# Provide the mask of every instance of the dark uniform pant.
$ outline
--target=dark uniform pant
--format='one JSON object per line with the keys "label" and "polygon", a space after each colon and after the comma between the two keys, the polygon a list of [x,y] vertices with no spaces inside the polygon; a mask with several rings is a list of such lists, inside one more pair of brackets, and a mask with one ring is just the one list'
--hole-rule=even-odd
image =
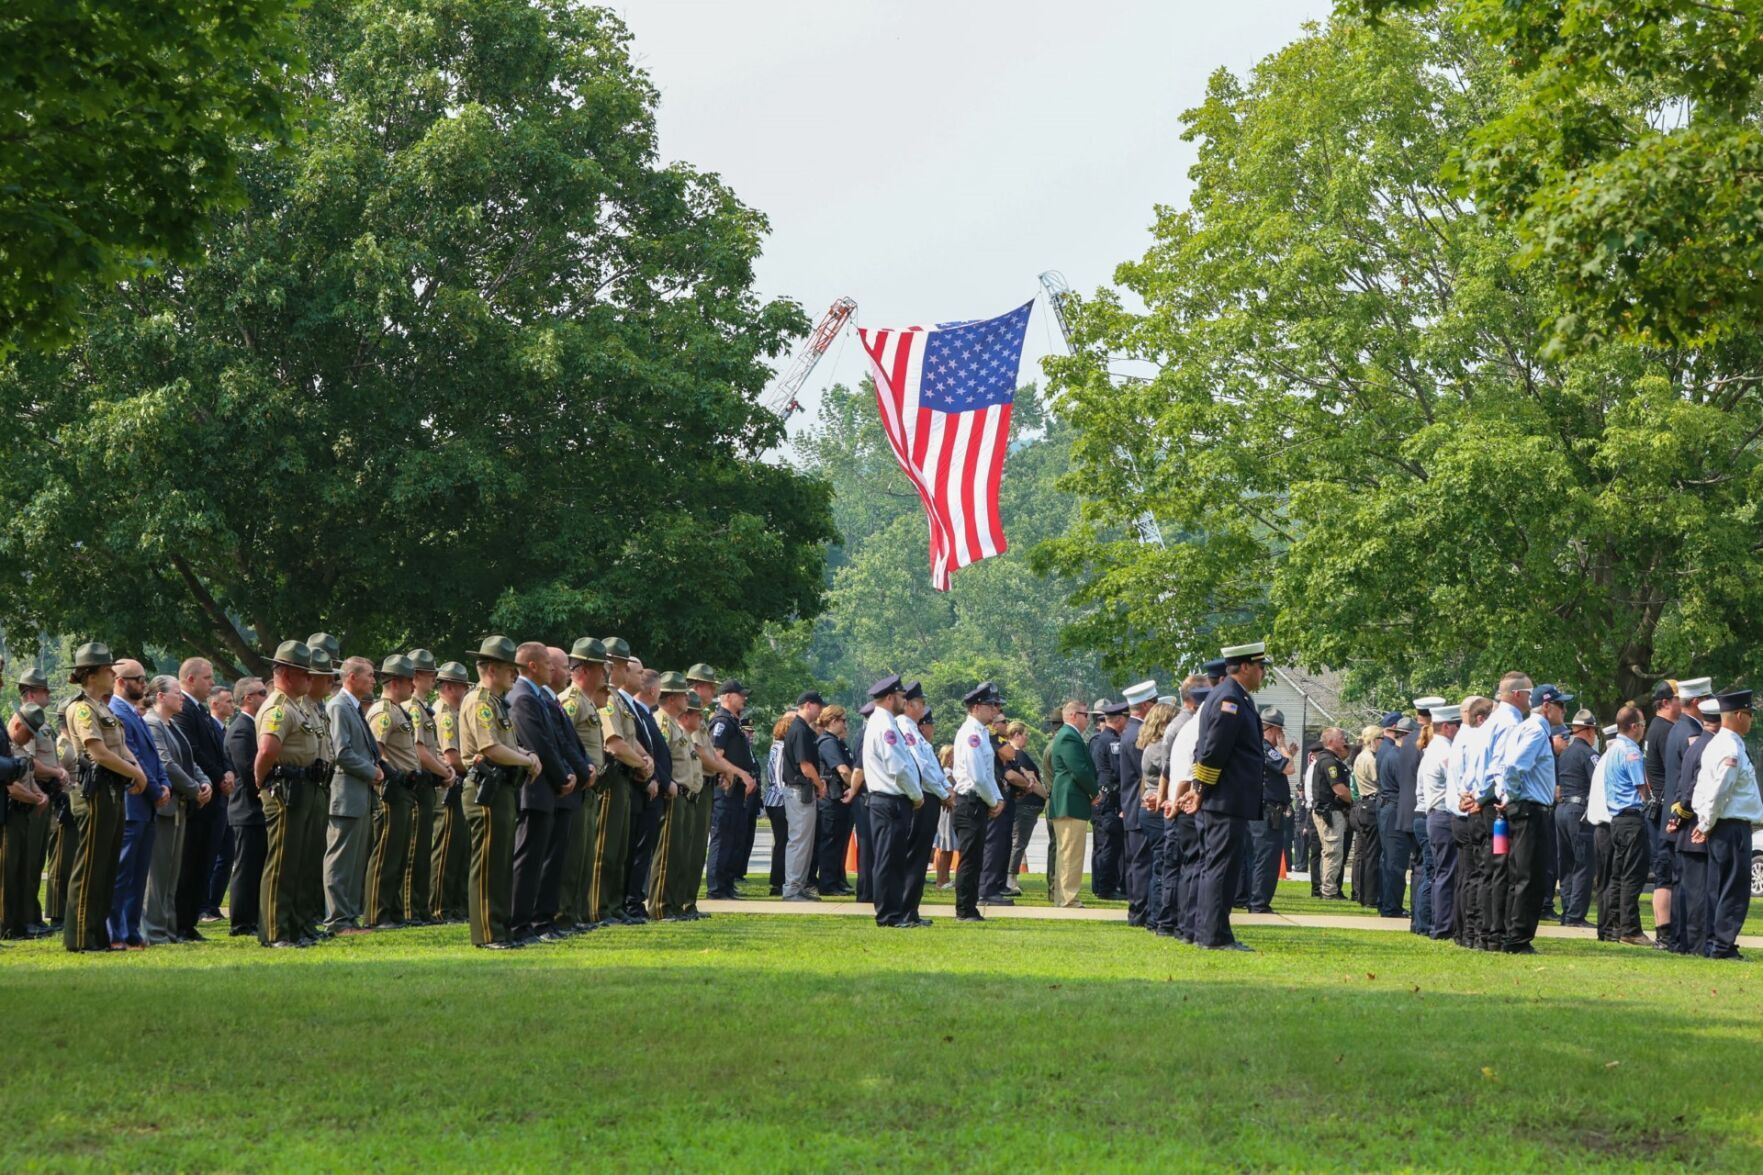
{"label": "dark uniform pant", "polygon": [[1242,818],[1203,809],[1196,815],[1201,849],[1201,869],[1195,910],[1195,938],[1198,945],[1205,947],[1223,947],[1235,941],[1230,922],[1230,912],[1241,873]]}
{"label": "dark uniform pant", "polygon": [[233,935],[255,934],[260,916],[260,894],[267,847],[266,829],[263,823],[237,825],[233,827],[234,851],[231,867],[231,882],[228,900],[230,929]]}
{"label": "dark uniform pant", "polygon": [[438,792],[434,776],[424,773],[419,778],[413,794],[413,803],[401,898],[405,918],[411,921],[422,922],[432,917],[432,860]]}
{"label": "dark uniform pant", "polygon": [[621,764],[618,769],[610,771],[600,788],[587,912],[589,921],[603,921],[622,914],[624,907],[626,867],[629,845],[632,790],[626,770]]}
{"label": "dark uniform pant", "polygon": [[744,785],[737,779],[730,788],[716,787],[711,800],[711,820],[713,832],[710,848],[706,885],[708,897],[726,899],[734,896],[736,882],[744,874],[745,864],[740,852],[745,840],[746,797]]}
{"label": "dark uniform pant", "polygon": [[1707,955],[1712,958],[1739,958],[1736,940],[1742,929],[1749,907],[1749,886],[1753,833],[1748,821],[1726,819],[1716,822],[1707,837],[1711,923]]}
{"label": "dark uniform pant", "polygon": [[1007,899],[1010,880],[1009,866],[1015,822],[1015,799],[1009,788],[1004,786],[1004,808],[995,819],[988,816],[984,834],[984,859],[980,882],[980,895],[987,900]]}
{"label": "dark uniform pant", "polygon": [[1604,892],[1600,894],[1600,909],[1608,905],[1612,937],[1636,936],[1642,933],[1639,909],[1639,901],[1649,865],[1649,846],[1646,838],[1644,814],[1636,808],[1614,814],[1610,826],[1610,862]]}
{"label": "dark uniform pant", "polygon": [[1246,821],[1252,851],[1248,907],[1251,912],[1270,912],[1272,899],[1276,889],[1281,849],[1280,814],[1277,810],[1262,819]]}
{"label": "dark uniform pant", "polygon": [[465,797],[464,810],[470,830],[471,856],[468,884],[468,918],[472,943],[479,947],[491,942],[511,940],[511,914],[514,880],[513,865],[517,800],[517,788],[505,784],[495,788],[488,805],[477,804],[474,796]]}
{"label": "dark uniform pant", "polygon": [[[1122,887],[1128,901],[1128,924],[1136,926],[1144,923],[1144,909],[1148,901],[1151,870],[1150,845],[1143,832],[1143,810],[1135,807],[1129,813],[1122,811],[1123,847],[1121,867]],[[1122,804],[1133,805],[1138,800],[1137,787],[1130,798],[1123,793],[1121,798]]]}
{"label": "dark uniform pant", "polygon": [[1379,891],[1379,911],[1381,916],[1392,917],[1401,915],[1412,845],[1410,830],[1398,826],[1396,800],[1392,798],[1380,798],[1378,813],[1378,832],[1382,856]]}
{"label": "dark uniform pant", "polygon": [[978,796],[969,794],[957,796],[952,817],[952,825],[956,840],[956,849],[959,855],[954,882],[955,903],[957,916],[973,916],[978,914],[977,903],[980,895],[981,881],[989,851],[986,833],[989,820],[989,808]]}
{"label": "dark uniform pant", "polygon": [[1481,815],[1484,827],[1482,833],[1487,845],[1483,878],[1482,927],[1482,945],[1484,949],[1497,951],[1504,948],[1509,909],[1508,892],[1509,853],[1497,854],[1493,852],[1492,829],[1498,814],[1490,804],[1482,809]]}
{"label": "dark uniform pant", "polygon": [[857,842],[857,862],[856,901],[874,903],[875,849],[871,819],[869,791],[863,790],[853,803],[854,813],[854,830]]}
{"label": "dark uniform pant", "polygon": [[44,922],[44,910],[37,885],[43,875],[47,858],[51,828],[56,821],[57,804],[53,796],[49,803],[40,809],[33,809],[28,818],[25,871],[31,881],[28,899],[27,920],[34,925]]}
{"label": "dark uniform pant", "polygon": [[1434,939],[1454,938],[1460,935],[1457,919],[1458,860],[1459,842],[1456,828],[1461,822],[1447,811],[1433,811],[1425,814],[1426,827],[1432,860],[1431,911],[1430,936]]}
{"label": "dark uniform pant", "polygon": [[388,781],[372,816],[372,846],[367,866],[364,910],[366,925],[371,926],[398,925],[409,915],[403,906],[405,870],[408,856],[414,800],[411,788],[403,783]]}
{"label": "dark uniform pant", "polygon": [[555,816],[553,811],[522,808],[518,812],[512,860],[513,886],[510,927],[513,937],[518,938],[546,929],[541,923],[538,916],[544,866],[550,852]]}
{"label": "dark uniform pant", "polygon": [[1510,847],[1506,862],[1506,916],[1504,941],[1507,951],[1515,950],[1531,944],[1547,895],[1547,862],[1554,837],[1552,805],[1514,799],[1507,803]]}
{"label": "dark uniform pant", "polygon": [[1454,938],[1457,945],[1468,948],[1479,947],[1482,937],[1485,890],[1488,864],[1488,847],[1485,823],[1480,814],[1453,816],[1452,835],[1457,848],[1457,885]]}
{"label": "dark uniform pant", "polygon": [[328,782],[304,785],[305,793],[296,813],[303,818],[302,858],[296,893],[300,924],[306,934],[315,935],[323,925],[326,913],[323,886],[323,858],[327,846],[329,786]]}
{"label": "dark uniform pant", "polygon": [[602,780],[597,780],[596,788],[584,794],[582,805],[572,814],[563,839],[563,855],[560,873],[556,923],[566,927],[592,924],[587,907],[593,859],[593,848],[598,826]]}
{"label": "dark uniform pant", "polygon": [[467,916],[467,893],[470,853],[470,838],[462,800],[463,784],[455,784],[442,798],[438,807],[432,845],[429,912],[433,917],[448,921],[464,920]]}
{"label": "dark uniform pant", "polygon": [[1426,814],[1417,812],[1412,819],[1408,832],[1413,846],[1410,901],[1411,915],[1411,932],[1430,936],[1433,929],[1433,913],[1434,861]]}
{"label": "dark uniform pant", "polygon": [[1709,888],[1711,877],[1706,844],[1699,846],[1680,846],[1677,854],[1678,886],[1673,895],[1673,926],[1680,933],[1683,952],[1698,956],[1707,954],[1712,918],[1712,905]]}
{"label": "dark uniform pant", "polygon": [[627,916],[643,917],[653,858],[657,848],[665,797],[659,789],[655,798],[647,797],[646,786],[633,792],[629,850],[624,908]]}
{"label": "dark uniform pant", "polygon": [[30,819],[35,806],[0,798],[0,804],[4,805],[3,821],[0,825],[0,938],[25,938],[33,921],[30,915],[31,897],[36,892],[39,878],[28,874],[29,857]]}
{"label": "dark uniform pant", "polygon": [[[872,885],[876,924],[883,926],[902,925],[906,920],[906,884],[910,863],[910,845],[913,822],[913,808],[910,800],[903,796],[876,793],[869,799],[869,819],[874,847]],[[927,797],[923,807],[931,807],[931,800]]]}
{"label": "dark uniform pant", "polygon": [[1613,845],[1611,825],[1607,822],[1594,827],[1594,869],[1593,886],[1598,898],[1597,938],[1602,941],[1613,941],[1617,936],[1615,931],[1616,919],[1614,905],[1609,899],[1608,892],[1613,863]]}
{"label": "dark uniform pant", "polygon": [[774,896],[782,894],[786,876],[786,857],[788,838],[787,808],[780,804],[764,808],[771,831],[771,847],[769,877],[769,893]]}
{"label": "dark uniform pant", "polygon": [[[59,927],[64,921],[72,869],[77,853],[78,831],[68,801],[62,798],[52,821],[49,836],[49,847],[46,865],[48,876],[46,887],[45,917],[53,924]],[[57,801],[52,801],[52,808],[57,808]]]}
{"label": "dark uniform pant", "polygon": [[1122,894],[1121,862],[1124,845],[1124,831],[1118,807],[1118,793],[1111,791],[1099,793],[1092,803],[1091,823],[1093,836],[1093,846],[1091,862],[1091,893],[1099,899],[1116,899]]}
{"label": "dark uniform pant", "polygon": [[1594,844],[1593,827],[1584,820],[1587,805],[1585,797],[1567,797],[1556,807],[1554,817],[1563,922],[1584,921],[1588,912],[1592,894]]}
{"label": "dark uniform pant", "polygon": [[[1165,823],[1160,811],[1141,811],[1138,816],[1138,834],[1144,846],[1141,916],[1136,924],[1155,929],[1160,924],[1165,904],[1163,849],[1165,837]],[[1132,921],[1132,911],[1129,907],[1129,922]]]}
{"label": "dark uniform pant", "polygon": [[265,789],[261,799],[265,820],[266,851],[260,886],[260,904],[257,925],[260,942],[297,941],[305,932],[299,897],[304,864],[307,858],[305,807],[317,808],[320,794],[317,788],[307,783],[277,782],[275,793]]}
{"label": "dark uniform pant", "polygon": [[1180,814],[1173,818],[1160,818],[1162,833],[1158,846],[1158,882],[1162,901],[1148,913],[1149,923],[1159,931],[1178,934],[1182,907],[1181,892],[1183,876],[1182,846],[1179,830]]}
{"label": "dark uniform pant", "polygon": [[649,886],[648,915],[653,919],[678,918],[684,915],[696,890],[696,875],[692,870],[692,829],[697,800],[682,788],[678,795],[664,802]]}
{"label": "dark uniform pant", "polygon": [[82,797],[77,783],[70,787],[70,808],[74,823],[72,843],[73,858],[64,913],[64,944],[69,951],[107,950],[110,942],[108,923],[121,851],[124,822],[123,789],[108,783],[97,783],[89,798]]}
{"label": "dark uniform pant", "polygon": [[829,793],[818,801],[816,817],[816,858],[815,879],[822,894],[838,893],[849,887],[844,864],[852,827],[852,805],[839,796],[834,796],[829,788]]}
{"label": "dark uniform pant", "polygon": [[1200,833],[1198,813],[1178,813],[1176,820],[1176,834],[1179,862],[1177,934],[1189,942],[1195,942],[1199,919],[1200,886],[1204,864],[1203,846]]}
{"label": "dark uniform pant", "polygon": [[934,847],[934,843],[942,801],[926,792],[923,804],[913,813],[908,855],[905,900],[907,920],[916,920],[920,915],[920,906]]}
{"label": "dark uniform pant", "polygon": [[713,793],[716,789],[713,779],[706,779],[700,791],[689,803],[689,857],[685,872],[681,877],[681,891],[687,912],[699,914],[697,900],[707,863],[712,821]]}

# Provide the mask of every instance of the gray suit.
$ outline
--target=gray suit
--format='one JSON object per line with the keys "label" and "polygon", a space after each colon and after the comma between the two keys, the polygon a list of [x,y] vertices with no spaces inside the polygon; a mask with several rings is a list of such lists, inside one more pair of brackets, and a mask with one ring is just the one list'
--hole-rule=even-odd
{"label": "gray suit", "polygon": [[378,753],[360,704],[342,689],[326,703],[335,746],[334,768],[331,781],[327,844],[323,872],[327,909],[325,923],[331,930],[359,926],[364,902],[367,863],[371,846],[371,814],[377,801],[374,782]]}
{"label": "gray suit", "polygon": [[211,781],[195,764],[191,750],[180,731],[160,717],[156,710],[150,709],[143,715],[171,786],[173,798],[156,812],[157,829],[150,861],[141,925],[142,935],[149,943],[167,943],[174,939],[177,924],[175,902],[187,823],[201,786]]}

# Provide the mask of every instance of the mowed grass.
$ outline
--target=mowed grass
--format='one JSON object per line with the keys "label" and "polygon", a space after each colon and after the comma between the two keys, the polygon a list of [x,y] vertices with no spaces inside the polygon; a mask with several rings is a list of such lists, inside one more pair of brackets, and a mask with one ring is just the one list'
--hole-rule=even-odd
{"label": "mowed grass", "polygon": [[0,988],[10,1013],[0,1045],[0,1170],[91,1168],[472,1169],[708,1167],[765,1170],[885,1169],[1414,1168],[1577,1169],[1648,1164],[1758,1170],[1763,1155],[1763,968],[1554,940],[1535,959],[1484,955],[1393,933],[1267,927],[1244,930],[1257,955],[1204,953],[1115,923],[1008,921],[897,932],[850,917],[721,915],[704,922],[602,930],[567,943],[504,955],[471,950],[460,927],[365,935],[301,952],[271,952],[239,939],[88,958],[35,942],[0,951]]}

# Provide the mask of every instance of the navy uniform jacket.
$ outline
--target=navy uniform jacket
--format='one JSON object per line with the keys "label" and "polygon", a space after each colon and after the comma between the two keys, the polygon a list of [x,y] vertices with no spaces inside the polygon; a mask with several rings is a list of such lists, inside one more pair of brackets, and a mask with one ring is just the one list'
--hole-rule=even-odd
{"label": "navy uniform jacket", "polygon": [[[1679,770],[1682,781],[1680,802],[1685,809],[1691,809],[1690,802],[1704,753],[1713,740],[1705,731],[1692,741],[1684,755]],[[1678,852],[1706,856],[1708,849],[1707,843],[1695,844],[1692,835],[1697,825],[1696,819],[1680,820],[1678,830],[1672,837]],[[1666,820],[1671,818],[1670,808],[1666,807]]]}
{"label": "navy uniform jacket", "polygon": [[1128,831],[1137,831],[1139,827],[1139,815],[1143,810],[1141,799],[1142,755],[1136,746],[1142,727],[1142,720],[1136,716],[1129,718],[1119,740],[1119,752],[1120,806],[1124,828]]}
{"label": "navy uniform jacket", "polygon": [[1116,803],[1116,798],[1108,793],[1120,789],[1121,735],[1103,725],[1091,740],[1088,749],[1096,773],[1098,786],[1098,798],[1107,803]]}
{"label": "navy uniform jacket", "polygon": [[1700,721],[1685,713],[1675,722],[1665,743],[1664,758],[1665,788],[1662,796],[1666,812],[1675,802],[1687,802],[1694,786],[1693,777],[1685,781],[1682,775],[1682,764],[1692,742],[1701,739],[1705,733]]}
{"label": "navy uniform jacket", "polygon": [[1280,748],[1263,742],[1264,764],[1262,794],[1262,801],[1268,811],[1285,807],[1292,802],[1292,790],[1289,777],[1283,771],[1289,760]]}
{"label": "navy uniform jacket", "polygon": [[1399,780],[1394,761],[1397,750],[1397,743],[1386,736],[1382,738],[1374,753],[1377,775],[1377,797],[1380,803],[1394,803],[1399,795]]}
{"label": "navy uniform jacket", "polygon": [[567,796],[559,795],[555,801],[555,810],[579,810],[590,784],[592,765],[574,725],[554,693],[542,691],[547,716],[551,721],[553,736],[571,773],[577,778],[576,788]]}
{"label": "navy uniform jacket", "polygon": [[1572,737],[1557,761],[1557,784],[1563,799],[1572,798],[1589,799],[1592,773],[1598,757],[1591,747],[1582,739]]}
{"label": "navy uniform jacket", "polygon": [[1195,759],[1194,778],[1201,787],[1202,810],[1245,819],[1259,819],[1262,812],[1262,787],[1265,758],[1263,730],[1259,714],[1248,694],[1236,680],[1227,676],[1210,694],[1200,710],[1201,733]]}
{"label": "navy uniform jacket", "polygon": [[1655,798],[1663,798],[1665,794],[1665,751],[1673,726],[1672,722],[1656,714],[1649,722],[1645,734],[1645,751],[1644,770],[1645,776]]}
{"label": "navy uniform jacket", "polygon": [[1417,728],[1404,736],[1398,743],[1391,760],[1391,765],[1396,777],[1397,803],[1395,818],[1397,829],[1408,831],[1414,819],[1417,804],[1417,787],[1419,766],[1422,753],[1419,747],[1420,730]]}

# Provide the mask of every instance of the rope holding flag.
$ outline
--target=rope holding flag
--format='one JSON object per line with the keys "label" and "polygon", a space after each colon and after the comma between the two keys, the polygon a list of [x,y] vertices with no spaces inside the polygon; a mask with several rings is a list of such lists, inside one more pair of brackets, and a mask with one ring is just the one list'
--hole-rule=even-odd
{"label": "rope holding flag", "polygon": [[939,591],[948,591],[953,571],[1008,549],[999,510],[999,492],[1022,351],[1033,302],[993,319],[896,330],[859,329],[858,334],[871,366],[881,420],[894,455],[918,493],[927,517],[932,585]]}

